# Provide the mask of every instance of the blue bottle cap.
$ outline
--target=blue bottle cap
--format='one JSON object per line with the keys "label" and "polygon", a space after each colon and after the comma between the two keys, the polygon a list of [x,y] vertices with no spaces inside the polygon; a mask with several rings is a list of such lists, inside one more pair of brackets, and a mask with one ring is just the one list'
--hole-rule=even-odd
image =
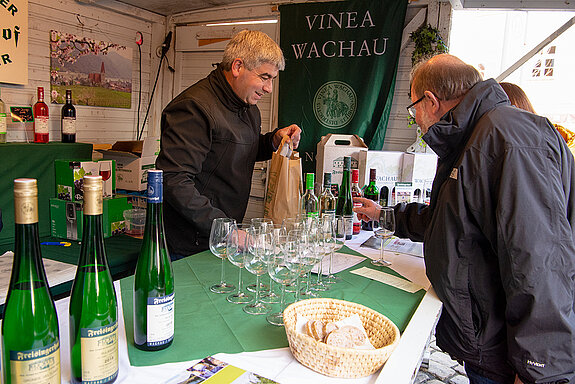
{"label": "blue bottle cap", "polygon": [[148,170],[147,175],[147,181],[148,185],[147,190],[147,194],[148,202],[153,203],[163,203],[163,170]]}

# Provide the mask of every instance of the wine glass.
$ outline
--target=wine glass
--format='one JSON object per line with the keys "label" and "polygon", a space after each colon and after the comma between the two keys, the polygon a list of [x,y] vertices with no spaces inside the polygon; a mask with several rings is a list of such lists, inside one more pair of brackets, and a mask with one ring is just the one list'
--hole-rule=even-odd
{"label": "wine glass", "polygon": [[297,230],[293,230],[288,233],[288,241],[293,241],[295,245],[295,254],[289,256],[287,263],[288,268],[297,273],[296,280],[296,301],[301,300],[301,275],[304,275],[311,271],[317,260],[313,253],[311,245],[311,240],[307,233],[302,229]]}
{"label": "wine glass", "polygon": [[238,283],[238,287],[236,292],[228,296],[227,299],[230,303],[239,304],[246,304],[252,301],[253,295],[243,292],[242,287],[243,283],[242,278],[242,270],[244,267],[244,260],[245,254],[249,252],[250,245],[253,240],[253,235],[250,235],[251,227],[243,224],[240,224],[235,226],[231,233],[227,239],[227,255],[230,262],[239,268]]}
{"label": "wine glass", "polygon": [[381,239],[380,256],[379,260],[372,260],[372,264],[379,266],[387,266],[391,265],[391,262],[384,260],[384,247],[385,241],[393,235],[395,231],[395,220],[394,211],[393,207],[383,207],[380,212],[379,220],[378,222],[380,227],[374,230],[374,234],[377,238]]}
{"label": "wine glass", "polygon": [[286,259],[289,254],[294,254],[296,251],[295,242],[289,241],[287,235],[280,235],[276,237],[276,242],[275,253],[268,263],[268,272],[271,278],[278,283],[281,284],[280,307],[280,311],[278,312],[269,314],[266,318],[269,323],[273,325],[280,326],[284,326],[283,317],[283,312],[286,306],[285,303],[285,289],[286,285],[294,281],[297,273],[287,267]]}
{"label": "wine glass", "polygon": [[236,225],[235,219],[227,218],[217,218],[212,221],[209,242],[209,247],[211,252],[222,260],[221,267],[221,278],[219,284],[215,284],[210,287],[210,291],[216,293],[230,293],[235,289],[234,285],[225,282],[225,260],[227,257],[227,238]]}
{"label": "wine glass", "polygon": [[346,239],[346,234],[348,231],[349,220],[341,215],[332,215],[332,221],[330,230],[331,232],[331,238],[326,240],[329,247],[330,253],[330,258],[328,270],[328,276],[324,280],[325,282],[330,284],[335,283],[341,279],[333,274],[333,263],[334,253],[343,247],[345,243]]}
{"label": "wine glass", "polygon": [[324,257],[331,253],[332,245],[334,241],[332,233],[333,231],[333,222],[334,220],[333,215],[324,215],[319,219],[318,226],[318,244],[317,251],[321,256],[318,265],[317,280],[310,288],[316,291],[325,291],[329,289],[328,285],[323,282],[323,261]]}
{"label": "wine glass", "polygon": [[323,254],[321,248],[319,232],[319,222],[317,217],[309,216],[301,219],[304,231],[302,241],[305,242],[305,247],[301,249],[305,254],[306,261],[313,264],[305,273],[305,287],[300,293],[300,297],[309,298],[319,297],[311,288],[311,270],[317,263],[321,261]]}
{"label": "wine glass", "polygon": [[273,238],[270,232],[263,232],[252,227],[250,234],[251,236],[253,233],[253,242],[250,242],[249,247],[249,252],[245,253],[244,258],[245,267],[248,271],[256,276],[256,284],[255,299],[253,303],[246,305],[243,309],[246,313],[254,315],[261,315],[269,313],[271,310],[271,306],[261,302],[260,297],[259,280],[260,276],[267,272],[267,264],[271,259],[274,253],[274,245]]}
{"label": "wine glass", "polygon": [[107,197],[111,196],[107,193],[106,185],[107,185],[106,181],[110,179],[112,173],[111,166],[112,161],[106,160],[99,162],[99,174],[102,178],[103,184],[103,197]]}
{"label": "wine glass", "polygon": [[[260,231],[265,232],[271,231],[272,226],[273,228],[273,223],[272,219],[266,218],[252,218],[250,221],[252,227]],[[268,295],[271,289],[271,278],[270,281],[270,286],[260,281],[259,285],[260,292],[265,292],[265,294],[261,296]],[[249,284],[246,289],[251,292],[256,292],[256,284]]]}
{"label": "wine glass", "polygon": [[[261,297],[261,301],[265,303],[271,304],[280,303],[280,295],[277,294],[274,289],[274,285],[275,279],[274,281],[271,275],[269,277],[268,289],[262,288],[266,284],[261,284],[260,288],[262,293]],[[281,233],[281,226],[276,225],[272,224],[267,226],[267,229],[271,234],[274,240],[276,247],[276,252],[277,250],[279,237]]]}

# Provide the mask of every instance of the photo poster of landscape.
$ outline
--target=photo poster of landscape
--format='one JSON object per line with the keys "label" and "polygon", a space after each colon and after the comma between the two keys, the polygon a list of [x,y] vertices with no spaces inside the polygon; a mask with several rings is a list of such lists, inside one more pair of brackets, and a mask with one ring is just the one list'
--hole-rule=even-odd
{"label": "photo poster of landscape", "polygon": [[132,49],[115,43],[100,41],[67,33],[51,30],[50,35],[51,67],[51,86],[50,99],[52,103],[65,104],[65,94],[67,89],[71,89],[73,104],[78,105],[123,108],[131,108],[132,76]]}

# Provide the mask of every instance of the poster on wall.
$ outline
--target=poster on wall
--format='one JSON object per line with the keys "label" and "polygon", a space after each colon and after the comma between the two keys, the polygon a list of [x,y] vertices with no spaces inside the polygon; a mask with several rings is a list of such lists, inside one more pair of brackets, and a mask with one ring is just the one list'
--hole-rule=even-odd
{"label": "poster on wall", "polygon": [[124,108],[131,108],[132,76],[132,48],[109,42],[99,41],[63,32],[52,30],[50,34],[51,68],[51,86],[50,99],[52,103],[64,104],[65,100],[65,91],[68,89],[72,90],[74,104],[79,105]]}
{"label": "poster on wall", "polygon": [[0,52],[0,82],[14,84],[28,84],[28,0],[11,0],[9,1],[0,1],[0,23],[1,27]]}
{"label": "poster on wall", "polygon": [[297,123],[303,129],[302,138],[298,149],[303,160],[304,172],[314,172],[316,146],[322,137],[330,133],[359,135],[371,149],[381,150],[384,142],[394,91],[397,68],[407,4],[406,0],[352,0],[346,1],[304,3],[280,5],[280,44],[286,59],[286,68],[279,76],[279,126]]}

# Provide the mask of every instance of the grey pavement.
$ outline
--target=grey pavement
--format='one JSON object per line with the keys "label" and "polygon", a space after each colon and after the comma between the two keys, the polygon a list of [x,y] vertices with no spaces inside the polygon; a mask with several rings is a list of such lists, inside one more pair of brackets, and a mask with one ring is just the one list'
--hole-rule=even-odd
{"label": "grey pavement", "polygon": [[462,366],[456,361],[451,359],[449,355],[442,352],[437,346],[435,342],[435,336],[433,335],[432,337],[421,367],[414,381],[414,384],[469,384],[469,381]]}

